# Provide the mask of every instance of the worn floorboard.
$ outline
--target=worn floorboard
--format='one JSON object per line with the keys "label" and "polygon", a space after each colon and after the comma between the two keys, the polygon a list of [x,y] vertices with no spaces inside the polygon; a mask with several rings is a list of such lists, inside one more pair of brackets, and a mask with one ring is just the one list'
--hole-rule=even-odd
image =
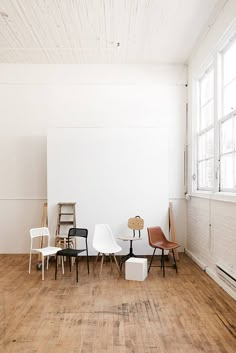
{"label": "worn floorboard", "polygon": [[144,282],[125,281],[124,276],[118,277],[115,265],[112,272],[109,262],[104,264],[101,279],[98,274],[93,274],[91,262],[91,274],[87,276],[86,262],[81,260],[79,266],[79,283],[76,283],[75,269],[70,273],[66,265],[64,278],[58,268],[58,279],[54,281],[54,260],[50,262],[49,270],[45,272],[45,281],[41,281],[41,272],[34,268],[38,257],[34,258],[32,273],[28,275],[28,255],[0,255],[0,353],[7,353],[187,353],[236,353],[236,302],[186,256],[182,254],[179,263],[179,274],[170,268],[166,269],[166,278],[162,277],[160,268],[152,268],[148,277]]}

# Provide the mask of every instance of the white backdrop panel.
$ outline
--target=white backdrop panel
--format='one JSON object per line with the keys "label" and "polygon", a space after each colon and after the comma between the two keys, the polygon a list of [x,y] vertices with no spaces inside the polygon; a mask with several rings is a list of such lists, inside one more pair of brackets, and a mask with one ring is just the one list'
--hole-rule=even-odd
{"label": "white backdrop panel", "polygon": [[[48,191],[49,225],[52,234],[55,234],[57,205],[58,202],[76,202],[77,227],[89,228],[89,254],[97,253],[92,249],[92,240],[95,223],[108,223],[116,236],[133,233],[127,226],[127,218],[139,215],[145,220],[145,228],[142,232],[143,240],[134,244],[134,250],[136,254],[149,254],[153,251],[148,244],[146,227],[160,225],[166,233],[168,216],[168,141],[166,128],[159,127],[154,128],[66,128],[50,129],[48,135]],[[129,243],[118,241],[121,245],[123,254],[128,252]]]}

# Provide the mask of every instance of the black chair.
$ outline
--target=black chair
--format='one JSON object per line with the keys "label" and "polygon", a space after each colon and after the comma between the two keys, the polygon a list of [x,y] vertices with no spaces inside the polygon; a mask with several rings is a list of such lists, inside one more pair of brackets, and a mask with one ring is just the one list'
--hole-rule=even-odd
{"label": "black chair", "polygon": [[[71,244],[72,243],[72,239],[70,238],[83,238],[85,239],[86,247],[85,249],[76,249],[69,247],[61,250],[56,253],[55,274],[55,281],[57,277],[57,270],[58,256],[60,256],[68,258],[69,260],[70,272],[71,270],[71,258],[75,258],[76,266],[76,279],[78,283],[78,260],[79,254],[85,251],[86,251],[88,275],[89,273],[89,268],[88,247],[87,239],[88,235],[88,231],[87,229],[79,228],[72,228],[70,229],[69,230],[67,240],[67,244]],[[76,240],[75,243],[76,245]],[[63,257],[62,260],[63,262]]]}

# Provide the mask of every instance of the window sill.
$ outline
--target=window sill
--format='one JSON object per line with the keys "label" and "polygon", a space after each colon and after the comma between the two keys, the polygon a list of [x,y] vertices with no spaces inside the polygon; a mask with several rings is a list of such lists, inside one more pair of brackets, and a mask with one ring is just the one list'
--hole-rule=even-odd
{"label": "window sill", "polygon": [[193,197],[207,199],[212,200],[225,202],[229,202],[236,203],[236,193],[220,192],[215,192],[215,193],[207,191],[195,191],[190,194],[190,197]]}

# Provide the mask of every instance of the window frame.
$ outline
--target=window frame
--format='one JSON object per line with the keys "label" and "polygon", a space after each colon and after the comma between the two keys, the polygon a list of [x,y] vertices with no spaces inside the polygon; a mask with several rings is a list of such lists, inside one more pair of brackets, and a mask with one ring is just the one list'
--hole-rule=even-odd
{"label": "window frame", "polygon": [[[214,178],[213,181],[213,185],[211,188],[205,187],[199,187],[199,164],[202,162],[207,161],[212,159],[213,161],[213,176],[214,174],[214,155],[215,144],[213,147],[213,156],[200,159],[199,156],[199,138],[205,134],[206,134],[211,130],[213,130],[213,145],[214,143],[214,116],[215,114],[213,112],[213,120],[212,124],[211,124],[206,127],[202,129],[200,128],[201,124],[202,112],[202,108],[208,104],[209,104],[212,99],[213,101],[213,108],[215,111],[214,102],[215,104],[214,83],[215,79],[214,74],[214,67],[213,63],[210,63],[199,78],[197,84],[197,106],[198,106],[197,110],[196,133],[196,171],[195,175],[196,181],[195,188],[196,186],[196,191],[200,192],[203,191],[213,191],[214,187]],[[213,72],[213,96],[212,98],[207,100],[202,106],[201,104],[201,82],[206,74],[207,74],[212,70]]]}
{"label": "window frame", "polygon": [[[223,156],[229,155],[233,155],[233,179],[236,180],[236,169],[235,165],[236,153],[236,137],[235,139],[234,146],[232,150],[233,151],[225,152],[221,151],[222,149],[222,125],[226,122],[232,120],[233,126],[233,130],[235,129],[236,132],[235,123],[236,125],[236,109],[231,113],[227,114],[226,116],[222,116],[222,117],[219,121],[219,128],[220,132],[219,136],[220,146],[219,153],[219,157],[220,167],[221,165],[221,160]],[[221,173],[219,173],[219,192],[229,192],[236,193],[236,184],[234,188],[223,188],[221,185]]]}
{"label": "window frame", "polygon": [[234,43],[236,46],[236,37],[234,34],[230,39],[223,47],[220,52],[220,56],[221,62],[220,61],[221,73],[220,71],[221,77],[220,83],[221,93],[221,108],[220,115],[218,120],[219,126],[219,136],[217,137],[219,141],[219,192],[236,193],[236,181],[233,188],[221,188],[221,173],[220,171],[221,167],[221,163],[222,157],[226,155],[232,154],[234,155],[233,162],[233,180],[236,180],[236,169],[235,165],[236,153],[236,138],[235,136],[233,151],[224,153],[222,151],[222,125],[227,121],[232,120],[234,126],[236,123],[236,101],[235,104],[235,109],[234,109],[228,113],[224,114],[224,108],[223,110],[224,100],[224,92],[225,88],[229,86],[232,82],[236,81],[236,74],[225,86],[224,83],[224,55],[231,47]]}
{"label": "window frame", "polygon": [[[229,35],[221,43],[212,55],[207,64],[201,70],[199,75],[194,79],[192,92],[193,96],[193,105],[192,136],[193,140],[192,159],[192,194],[202,194],[202,197],[207,197],[207,195],[216,195],[213,198],[225,199],[226,201],[231,200],[234,202],[236,198],[236,136],[234,142],[234,151],[227,153],[222,153],[222,124],[229,119],[234,119],[234,123],[236,127],[236,108],[231,112],[224,116],[223,106],[224,100],[224,92],[223,77],[224,73],[223,66],[223,54],[231,47],[232,43],[236,42],[236,28],[234,34],[230,36]],[[200,135],[212,129],[213,128],[214,149],[213,152],[213,188],[199,188],[199,170],[198,166],[199,162],[198,153],[199,149],[198,142]],[[203,77],[212,67],[213,71],[213,78],[214,82],[213,97],[213,104],[214,114],[213,123],[205,129],[199,131],[200,125],[200,113],[201,109],[200,100],[200,82]],[[233,178],[235,187],[231,188],[222,188],[221,183],[221,163],[223,156],[230,153],[234,155],[233,164]],[[228,82],[233,82],[236,77],[234,77]]]}

